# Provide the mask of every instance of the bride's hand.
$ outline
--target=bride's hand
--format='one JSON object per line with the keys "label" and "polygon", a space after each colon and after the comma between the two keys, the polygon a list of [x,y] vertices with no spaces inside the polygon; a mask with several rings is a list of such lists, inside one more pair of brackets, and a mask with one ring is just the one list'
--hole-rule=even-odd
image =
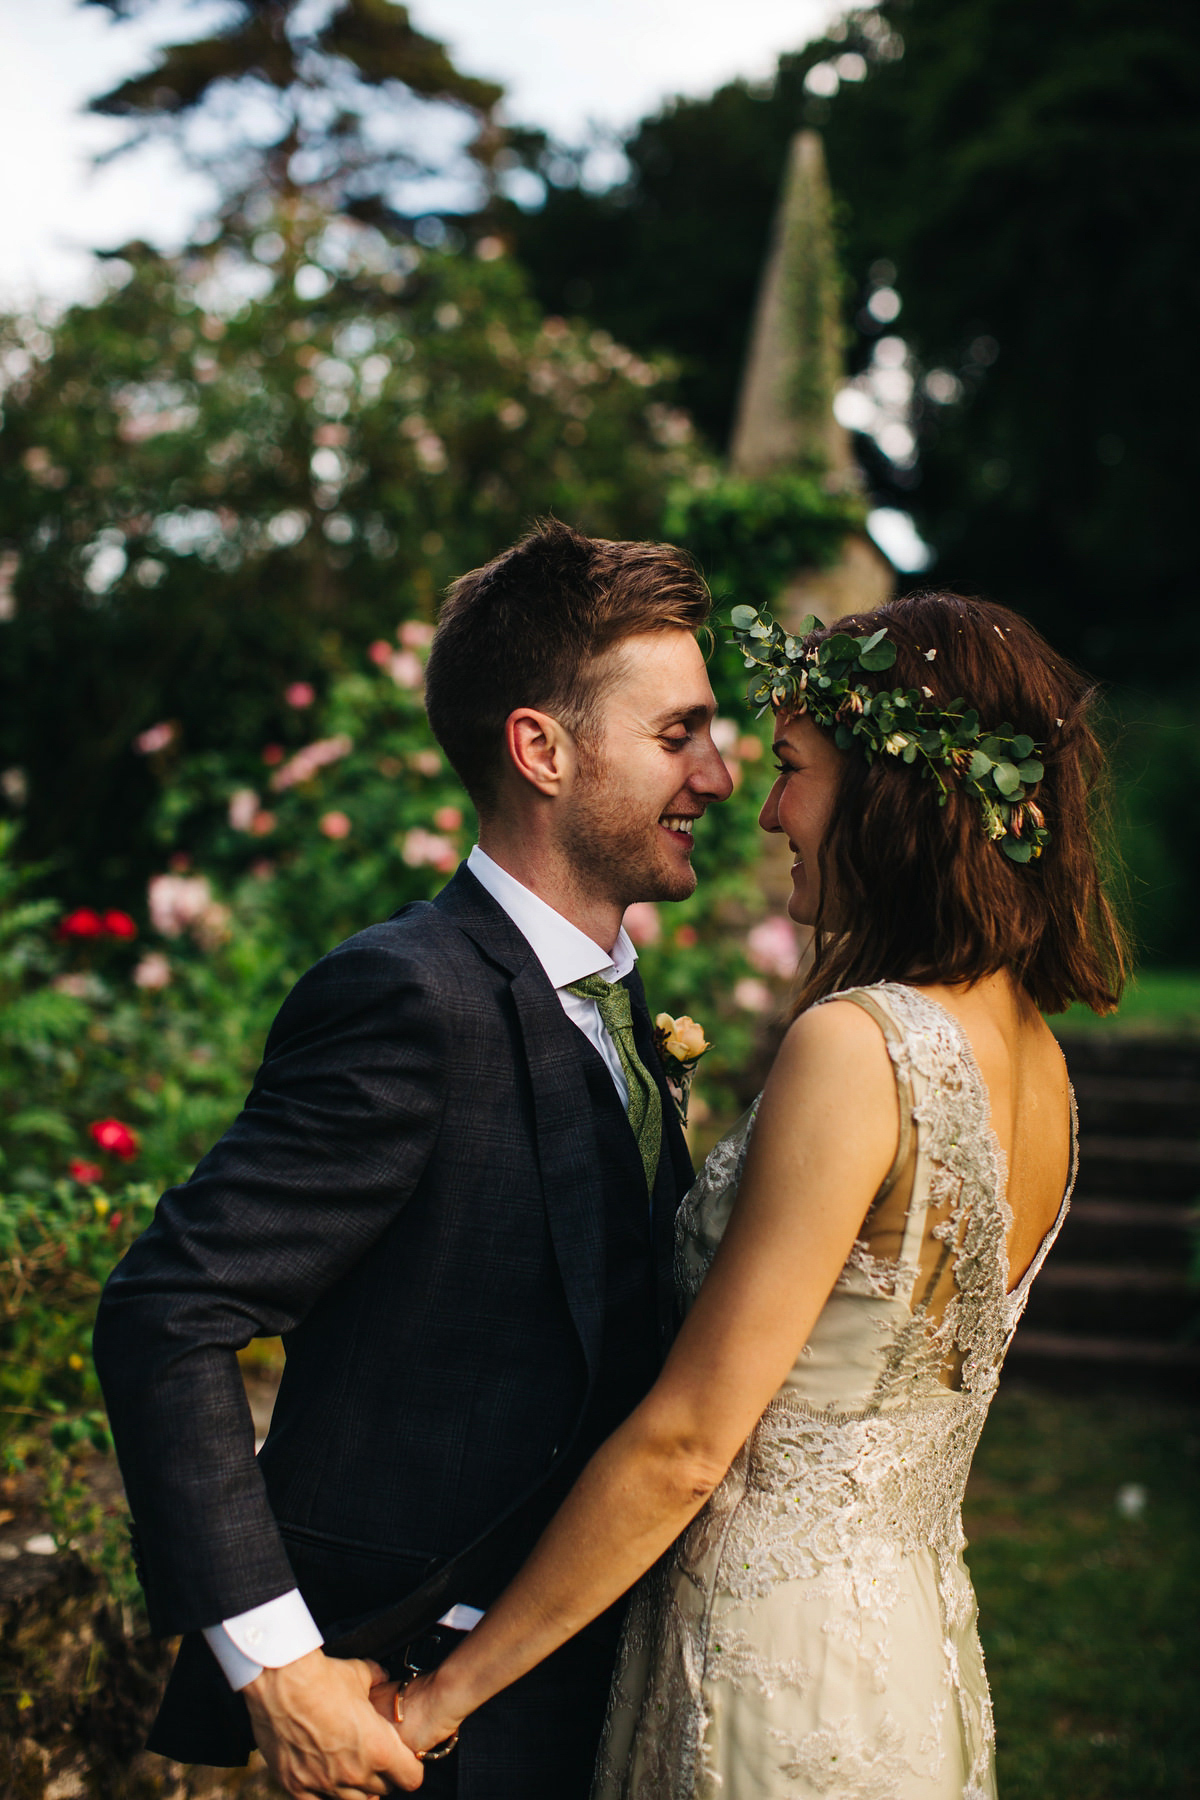
{"label": "bride's hand", "polygon": [[405,1685],[394,1681],[379,1684],[371,1689],[370,1698],[377,1711],[398,1727],[403,1742],[415,1753],[421,1754],[435,1748],[452,1737],[462,1724],[461,1719],[452,1717],[438,1701],[435,1672],[418,1676]]}

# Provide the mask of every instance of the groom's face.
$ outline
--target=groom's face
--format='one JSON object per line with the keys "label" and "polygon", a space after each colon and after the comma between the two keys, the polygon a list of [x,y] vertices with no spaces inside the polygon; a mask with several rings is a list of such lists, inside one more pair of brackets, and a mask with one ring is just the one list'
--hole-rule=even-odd
{"label": "groom's face", "polygon": [[597,671],[602,683],[598,732],[580,747],[579,770],[561,822],[564,839],[578,874],[592,892],[624,907],[636,900],[685,899],[697,884],[692,864],[693,834],[709,805],[728,798],[733,784],[710,734],[716,707],[701,653],[691,633],[674,629],[629,637],[605,655],[608,666]]}

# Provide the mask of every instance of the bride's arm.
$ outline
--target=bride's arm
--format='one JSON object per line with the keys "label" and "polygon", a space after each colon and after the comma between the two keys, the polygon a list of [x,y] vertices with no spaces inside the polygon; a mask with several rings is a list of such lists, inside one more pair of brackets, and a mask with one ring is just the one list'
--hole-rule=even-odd
{"label": "bride's arm", "polygon": [[478,1625],[432,1676],[422,1678],[405,1693],[403,1737],[418,1750],[449,1737],[465,1717],[559,1647],[624,1593],[665,1551],[711,1494],[793,1364],[820,1313],[895,1154],[899,1123],[895,1084],[882,1034],[862,1008],[832,1003],[799,1019],[788,1032],[764,1091],[735,1207],[721,1246],[658,1381],[642,1403],[593,1456],[520,1572]]}

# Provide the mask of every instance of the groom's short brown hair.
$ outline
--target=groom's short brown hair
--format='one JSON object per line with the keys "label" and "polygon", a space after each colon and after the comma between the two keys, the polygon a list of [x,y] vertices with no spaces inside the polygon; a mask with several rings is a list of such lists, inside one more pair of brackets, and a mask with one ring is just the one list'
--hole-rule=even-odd
{"label": "groom's short brown hair", "polygon": [[595,539],[553,519],[542,522],[508,551],[452,584],[442,606],[427,667],[425,697],[430,726],[476,807],[483,812],[494,802],[501,765],[505,721],[514,709],[528,705],[553,715],[585,743],[595,728],[603,686],[597,678],[595,658],[629,636],[668,629],[699,630],[708,616],[712,599],[690,555],[673,545]]}

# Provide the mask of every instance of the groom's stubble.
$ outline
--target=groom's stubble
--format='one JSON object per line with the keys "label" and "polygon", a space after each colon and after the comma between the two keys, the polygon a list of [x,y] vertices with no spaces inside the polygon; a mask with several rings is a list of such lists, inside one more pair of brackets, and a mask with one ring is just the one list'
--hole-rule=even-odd
{"label": "groom's stubble", "polygon": [[[582,780],[563,837],[581,888],[616,902],[622,909],[638,901],[680,901],[695,891],[697,876],[690,862],[681,862],[667,844],[659,843],[662,806],[655,796],[640,794],[596,744],[579,744]],[[680,810],[695,811],[695,801],[686,801]]]}

